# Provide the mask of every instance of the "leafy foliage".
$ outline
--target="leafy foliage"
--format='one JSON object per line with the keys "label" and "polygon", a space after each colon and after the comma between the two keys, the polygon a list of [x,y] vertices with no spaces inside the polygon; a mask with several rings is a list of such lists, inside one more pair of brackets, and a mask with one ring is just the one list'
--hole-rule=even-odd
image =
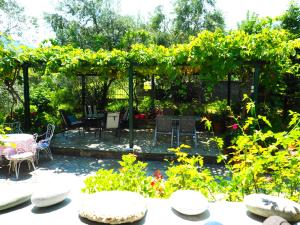
{"label": "leafy foliage", "polygon": [[[135,156],[131,154],[122,156],[121,167],[119,171],[100,169],[96,175],[88,177],[85,181],[86,186],[83,191],[89,193],[105,190],[129,190],[138,192],[147,197],[169,197],[175,190],[184,189],[200,190],[208,199],[213,200],[222,199],[232,201],[241,201],[245,195],[253,193],[264,193],[274,195],[280,195],[298,202],[300,195],[299,185],[300,183],[300,154],[300,114],[294,112],[290,112],[291,120],[286,131],[278,132],[274,132],[270,129],[271,125],[266,117],[262,116],[247,117],[242,125],[240,118],[235,118],[236,123],[231,126],[237,134],[235,139],[233,140],[231,148],[234,151],[229,155],[219,155],[218,162],[224,162],[229,173],[219,176],[212,176],[210,170],[203,168],[203,158],[200,156],[191,156],[183,150],[191,147],[183,145],[175,149],[169,149],[176,154],[176,161],[169,161],[169,166],[166,172],[167,177],[164,179],[160,172],[156,172],[153,177],[146,175],[146,168],[147,164],[137,161]],[[224,143],[221,138],[216,137],[212,139],[222,148]],[[209,121],[205,119],[207,126],[210,127]],[[252,107],[251,103],[248,108]]]}
{"label": "leafy foliage", "polygon": [[146,175],[146,168],[147,164],[136,160],[136,156],[132,154],[124,155],[123,154],[122,159],[119,163],[121,167],[118,172],[113,170],[114,169],[109,170],[101,169],[97,172],[95,176],[91,176],[86,179],[85,182],[86,187],[81,191],[88,193],[94,193],[99,191],[108,190],[121,190],[134,191],[142,194],[148,197],[152,197],[156,196],[155,188],[154,190],[151,185],[152,179],[151,177]]}
{"label": "leafy foliage", "polygon": [[176,0],[174,3],[175,18],[173,22],[174,30],[175,35],[179,42],[185,42],[189,40],[189,36],[195,36],[199,31],[204,30],[208,30],[213,31],[219,28],[224,28],[224,19],[221,13],[214,8],[215,1],[205,0]]}
{"label": "leafy foliage", "polygon": [[215,194],[216,190],[217,184],[211,173],[210,169],[203,169],[203,159],[201,155],[195,156],[189,156],[188,153],[182,151],[182,149],[191,148],[186,145],[182,145],[175,149],[169,149],[176,154],[176,160],[177,164],[171,162],[166,173],[168,178],[165,183],[165,197],[169,196],[174,192],[181,189],[185,189],[196,190],[200,191],[211,200],[215,200],[213,193]]}
{"label": "leafy foliage", "polygon": [[298,5],[296,1],[291,1],[289,5],[289,7],[287,11],[280,17],[282,29],[283,28],[288,30],[297,37],[299,37],[300,29],[300,8],[299,3]]}
{"label": "leafy foliage", "polygon": [[[235,122],[232,126],[236,133],[236,137],[232,141],[232,153],[227,156],[221,156],[220,159],[230,158],[226,167],[232,172],[230,179],[221,181],[225,184],[223,187],[228,199],[234,201],[243,199],[244,195],[252,193],[263,193],[277,195],[283,195],[288,198],[298,201],[300,196],[299,187],[300,182],[299,177],[300,172],[299,168],[300,164],[300,115],[294,112],[290,112],[291,120],[286,131],[278,132],[273,132],[271,129],[272,125],[266,117],[259,115],[252,114],[253,116],[248,117],[242,122],[241,118],[235,118]],[[253,102],[247,97],[244,99],[250,102],[247,103],[247,111],[250,113],[255,111]]]}

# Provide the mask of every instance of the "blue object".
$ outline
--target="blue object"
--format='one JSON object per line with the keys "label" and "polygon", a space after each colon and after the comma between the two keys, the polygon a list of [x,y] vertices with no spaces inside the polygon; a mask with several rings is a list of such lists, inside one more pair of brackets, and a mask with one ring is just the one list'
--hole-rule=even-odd
{"label": "blue object", "polygon": [[67,118],[71,124],[75,122],[77,122],[77,120],[75,116],[74,115],[70,115],[68,116],[67,117]]}

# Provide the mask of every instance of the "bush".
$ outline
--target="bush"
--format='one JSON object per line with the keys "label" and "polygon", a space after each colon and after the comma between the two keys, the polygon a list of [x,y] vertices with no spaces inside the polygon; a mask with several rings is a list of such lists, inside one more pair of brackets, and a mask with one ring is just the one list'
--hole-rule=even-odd
{"label": "bush", "polygon": [[217,184],[209,169],[203,169],[203,157],[199,155],[195,156],[188,156],[188,153],[180,151],[183,148],[191,148],[186,145],[181,145],[180,147],[173,149],[169,149],[174,152],[176,156],[176,164],[172,161],[166,172],[168,178],[165,182],[165,193],[164,197],[168,197],[174,192],[181,189],[199,190],[207,197],[211,200],[215,200],[215,196],[213,195],[217,193]]}
{"label": "bush", "polygon": [[[226,180],[223,179],[221,183],[222,190],[226,195],[226,199],[233,201],[238,201],[243,199],[244,195],[255,193],[261,193],[277,195],[282,195],[293,200],[298,201],[300,196],[300,128],[300,114],[294,112],[290,112],[291,120],[286,131],[280,132],[273,132],[271,124],[265,116],[255,115],[255,104],[245,95],[245,100],[249,101],[246,106],[248,113],[252,115],[243,120],[238,117],[234,117],[235,123],[231,127],[237,133],[231,144],[232,153],[219,157],[220,161],[229,157],[230,158],[226,165],[231,173],[230,179]],[[223,142],[218,138],[214,138],[222,149]]]}
{"label": "bush", "polygon": [[110,112],[118,112],[125,111],[128,107],[128,100],[124,99],[126,100],[114,100],[108,103],[108,107],[107,105],[106,109],[109,113]]}
{"label": "bush", "polygon": [[101,191],[118,190],[124,190],[137,192],[144,195],[146,197],[155,197],[155,190],[151,187],[152,177],[146,175],[146,170],[147,164],[136,160],[136,156],[132,154],[124,155],[123,154],[122,159],[119,163],[121,166],[120,171],[100,169],[96,174],[96,175],[88,177],[85,181],[85,188],[82,189],[83,192],[88,193],[93,193]]}
{"label": "bush", "polygon": [[169,179],[165,180],[159,171],[156,171],[153,176],[146,176],[146,170],[147,164],[136,160],[136,156],[132,154],[126,155],[123,156],[120,162],[121,168],[119,171],[101,169],[93,176],[88,177],[85,181],[85,187],[81,190],[86,193],[92,193],[107,190],[124,190],[137,192],[147,197],[154,197],[165,198],[170,196],[175,191],[181,189],[188,189],[199,190],[211,199],[215,199],[211,193],[215,192],[217,185],[210,173],[209,169],[203,169],[200,171],[203,165],[203,160],[201,156],[188,157],[188,154],[181,151],[182,148],[189,148],[189,146],[183,145],[181,147],[170,150],[176,153],[177,158],[177,162],[170,162],[170,166],[166,172]]}
{"label": "bush", "polygon": [[[235,134],[230,147],[232,152],[228,154],[221,153],[218,157],[218,162],[224,162],[229,172],[226,176],[213,176],[209,170],[203,168],[203,159],[200,155],[190,156],[181,149],[188,149],[190,146],[182,145],[178,148],[170,149],[176,155],[176,160],[171,162],[166,172],[167,178],[164,179],[158,170],[153,176],[147,176],[146,171],[147,163],[140,162],[136,160],[136,156],[131,154],[122,156],[121,167],[119,171],[100,169],[96,175],[88,177],[85,181],[86,186],[83,191],[89,193],[106,190],[125,190],[134,191],[140,193],[146,197],[154,197],[167,198],[175,191],[181,189],[186,189],[199,190],[210,200],[222,199],[232,201],[242,201],[245,195],[253,193],[261,193],[284,196],[295,201],[299,201],[300,197],[300,113],[290,112],[291,119],[286,130],[281,132],[273,132],[271,124],[265,116],[255,115],[255,104],[246,96],[245,101],[249,101],[246,106],[247,112],[251,115],[244,119],[233,116],[234,123],[231,128]],[[216,137],[212,138],[222,150],[224,142],[220,137]],[[211,122],[205,119],[205,124],[208,128],[211,127]]]}

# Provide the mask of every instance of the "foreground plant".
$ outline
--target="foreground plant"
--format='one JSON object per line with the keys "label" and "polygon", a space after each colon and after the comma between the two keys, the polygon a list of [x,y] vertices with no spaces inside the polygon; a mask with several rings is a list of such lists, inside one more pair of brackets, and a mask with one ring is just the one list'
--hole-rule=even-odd
{"label": "foreground plant", "polygon": [[[95,175],[88,177],[85,181],[86,187],[82,190],[87,193],[92,193],[107,190],[125,190],[138,192],[146,197],[152,197],[167,198],[174,192],[181,189],[185,189],[201,191],[208,199],[213,201],[221,199],[232,201],[242,201],[245,195],[253,193],[262,193],[282,196],[299,202],[300,193],[300,114],[294,112],[290,112],[291,119],[286,130],[281,132],[273,132],[271,124],[265,116],[255,115],[255,105],[246,95],[244,101],[248,101],[246,108],[249,116],[244,120],[239,117],[233,117],[234,121],[230,128],[237,134],[232,141],[230,148],[232,152],[228,154],[224,154],[221,149],[218,158],[218,162],[223,162],[229,171],[226,175],[220,176],[213,176],[210,170],[203,167],[203,157],[199,155],[191,156],[183,150],[191,148],[185,145],[169,150],[175,153],[175,159],[169,162],[170,164],[166,172],[166,178],[163,177],[160,171],[156,171],[154,176],[147,176],[146,169],[147,163],[137,161],[136,156],[132,154],[124,155],[119,163],[121,167],[119,171],[100,169]],[[218,137],[212,138],[222,150],[224,144],[223,140]],[[204,124],[209,128],[212,124],[206,119]]]}
{"label": "foreground plant", "polygon": [[[232,144],[229,148],[233,151],[228,155],[219,155],[219,161],[230,159],[226,161],[226,166],[231,173],[230,179],[222,179],[220,183],[220,187],[225,194],[225,198],[231,201],[237,201],[242,200],[245,195],[252,193],[263,193],[283,196],[296,201],[300,200],[300,114],[290,111],[290,115],[291,119],[287,127],[287,130],[282,132],[273,132],[271,124],[267,118],[263,116],[255,114],[255,105],[248,96],[244,96],[244,100],[247,101],[246,108],[249,115],[244,121],[237,117],[233,117],[235,122],[231,127],[239,134],[232,140]],[[218,138],[213,138],[218,144],[221,149],[224,142]]]}
{"label": "foreground plant", "polygon": [[122,159],[119,163],[121,167],[118,172],[113,169],[109,170],[103,169],[98,170],[96,174],[87,178],[84,182],[86,187],[82,189],[83,192],[88,193],[93,193],[101,191],[119,190],[123,190],[137,192],[147,197],[159,197],[160,193],[159,194],[153,184],[153,177],[147,176],[146,171],[147,164],[137,160],[136,155],[132,154],[122,155]]}
{"label": "foreground plant", "polygon": [[170,149],[170,151],[174,152],[176,156],[176,161],[171,161],[167,171],[166,172],[168,178],[165,183],[165,192],[167,198],[174,192],[181,189],[197,190],[200,191],[207,197],[211,200],[215,200],[215,193],[217,188],[217,184],[209,169],[203,169],[203,157],[199,155],[189,156],[188,153],[182,151],[182,149],[188,149],[191,147],[186,145],[182,145],[177,148]]}

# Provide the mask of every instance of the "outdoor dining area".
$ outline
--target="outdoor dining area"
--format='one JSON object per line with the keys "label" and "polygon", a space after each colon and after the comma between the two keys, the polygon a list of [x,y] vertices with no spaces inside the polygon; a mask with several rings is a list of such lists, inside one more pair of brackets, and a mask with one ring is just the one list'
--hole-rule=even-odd
{"label": "outdoor dining area", "polygon": [[17,179],[18,179],[22,161],[23,162],[27,162],[29,171],[32,168],[34,171],[39,161],[40,152],[44,152],[48,158],[53,159],[50,147],[50,143],[52,138],[54,134],[55,126],[49,123],[47,126],[46,132],[40,135],[36,133],[34,134],[23,133],[19,122],[15,122],[11,123],[6,123],[2,125],[7,134],[3,135],[0,135],[0,160],[1,166],[9,166],[9,172],[14,171]]}
{"label": "outdoor dining area", "polygon": [[[90,156],[100,158],[113,158],[120,159],[123,154],[130,153],[137,154],[141,159],[148,160],[161,160],[174,157],[174,154],[169,149],[178,147],[182,144],[188,144],[191,148],[187,150],[190,155],[202,155],[205,161],[214,163],[219,150],[214,143],[209,143],[209,139],[213,134],[202,129],[201,124],[201,117],[194,115],[174,115],[174,112],[168,109],[163,110],[153,118],[150,118],[145,115],[135,115],[133,125],[132,134],[129,128],[128,111],[118,112],[106,112],[97,110],[92,106],[87,106],[86,109],[95,109],[92,114],[87,111],[85,117],[79,120],[73,115],[61,110],[62,120],[64,123],[64,128],[62,132],[55,134],[51,146],[52,151],[56,154],[86,156]],[[130,149],[130,142],[131,134],[133,141],[133,147]]]}

